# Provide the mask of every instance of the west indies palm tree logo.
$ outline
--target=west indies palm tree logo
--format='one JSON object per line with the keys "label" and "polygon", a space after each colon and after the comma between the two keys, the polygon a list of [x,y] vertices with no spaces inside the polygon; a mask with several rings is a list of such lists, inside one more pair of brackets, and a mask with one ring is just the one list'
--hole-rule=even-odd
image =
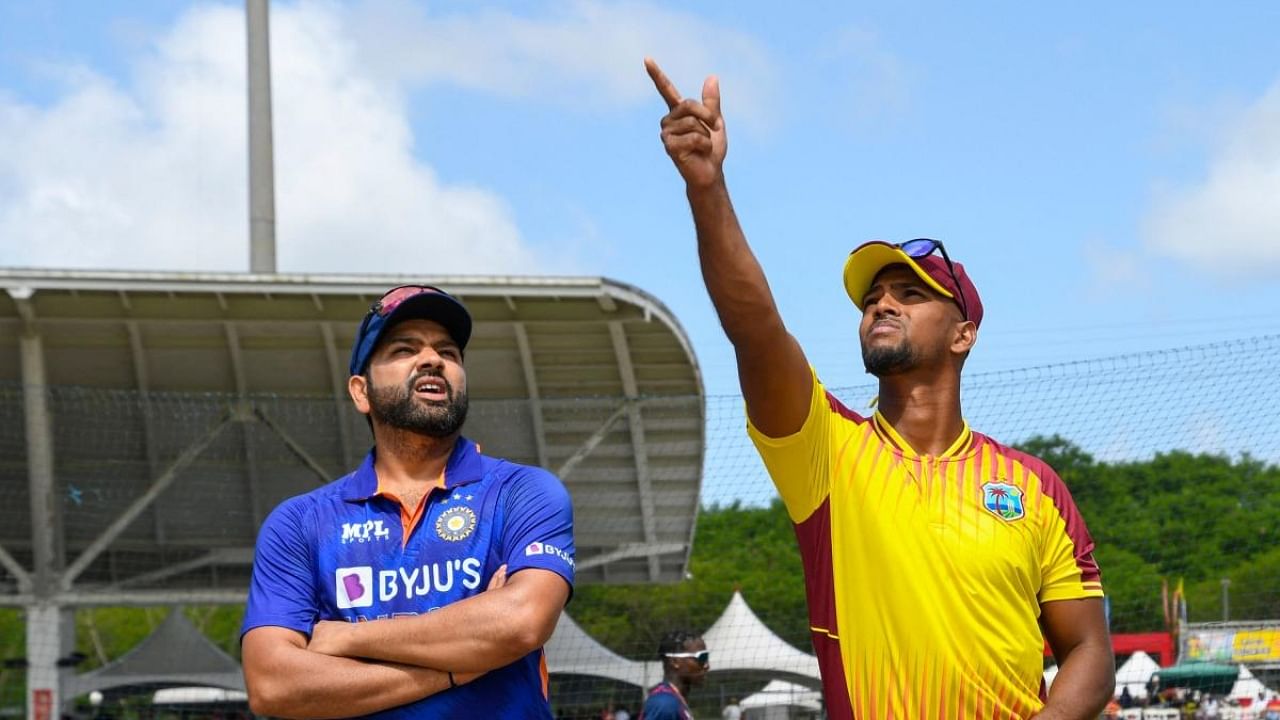
{"label": "west indies palm tree logo", "polygon": [[984,494],[983,501],[984,507],[998,517],[1006,521],[1014,521],[1022,518],[1025,514],[1023,499],[1023,492],[1020,488],[1006,483],[988,482],[982,486]]}

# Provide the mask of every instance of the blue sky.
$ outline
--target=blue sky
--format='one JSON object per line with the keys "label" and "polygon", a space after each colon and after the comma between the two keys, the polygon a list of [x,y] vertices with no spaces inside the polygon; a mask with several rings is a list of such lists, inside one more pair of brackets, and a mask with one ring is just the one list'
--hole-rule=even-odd
{"label": "blue sky", "polygon": [[[704,74],[719,74],[730,141],[727,175],[741,219],[773,285],[785,318],[830,386],[862,384],[853,310],[842,292],[839,270],[850,248],[869,238],[939,237],[971,271],[988,310],[969,372],[1017,368],[1280,332],[1280,61],[1274,51],[1280,4],[1259,1],[1219,5],[1179,2],[1047,7],[1015,3],[792,4],[783,12],[777,3],[432,3],[382,0],[367,2],[277,2],[272,5],[280,269],[287,272],[532,273],[604,275],[639,286],[670,306],[692,336],[711,394],[736,391],[732,359],[701,285],[684,191],[657,138],[663,106],[642,69],[642,57],[654,55],[686,94],[697,93]],[[209,270],[246,270],[243,3],[113,2],[0,1],[0,264],[14,266]]]}

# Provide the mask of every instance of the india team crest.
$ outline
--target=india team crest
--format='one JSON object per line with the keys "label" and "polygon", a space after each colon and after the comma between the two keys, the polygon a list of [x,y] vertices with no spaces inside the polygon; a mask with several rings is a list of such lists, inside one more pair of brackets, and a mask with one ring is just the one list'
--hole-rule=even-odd
{"label": "india team crest", "polygon": [[994,482],[989,482],[982,485],[983,495],[983,504],[986,509],[1001,519],[1011,522],[1022,518],[1025,514],[1023,499],[1023,492],[1020,488],[1006,483]]}
{"label": "india team crest", "polygon": [[476,515],[470,508],[463,506],[454,506],[442,513],[436,521],[436,531],[439,537],[448,541],[460,541],[466,538],[472,533],[477,521]]}

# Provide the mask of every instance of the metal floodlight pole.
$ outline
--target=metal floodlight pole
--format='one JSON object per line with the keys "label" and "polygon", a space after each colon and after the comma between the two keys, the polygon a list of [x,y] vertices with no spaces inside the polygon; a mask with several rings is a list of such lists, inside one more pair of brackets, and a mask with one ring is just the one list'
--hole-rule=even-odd
{"label": "metal floodlight pole", "polygon": [[250,254],[250,272],[272,274],[276,271],[274,185],[269,39],[268,0],[246,0],[248,67],[249,170]]}

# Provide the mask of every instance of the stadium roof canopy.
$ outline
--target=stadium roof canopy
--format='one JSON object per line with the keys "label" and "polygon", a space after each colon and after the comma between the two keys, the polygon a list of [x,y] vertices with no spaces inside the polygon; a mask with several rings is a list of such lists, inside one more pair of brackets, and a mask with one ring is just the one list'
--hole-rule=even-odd
{"label": "stadium roof canopy", "polygon": [[[346,396],[347,363],[357,323],[374,300],[389,287],[422,281],[447,289],[467,303],[477,326],[465,357],[472,408],[465,431],[490,454],[547,467],[562,476],[574,499],[579,582],[672,581],[685,574],[699,498],[704,440],[702,379],[687,337],[672,314],[655,298],[633,287],[603,278],[207,274],[25,270],[0,272],[0,497],[1,603],[28,604],[35,594],[66,604],[112,604],[163,601],[236,601],[246,588],[255,530],[277,501],[319,486],[353,468],[369,447],[369,430]],[[46,393],[23,393],[23,386],[48,388]],[[33,563],[51,570],[33,574]]]}

